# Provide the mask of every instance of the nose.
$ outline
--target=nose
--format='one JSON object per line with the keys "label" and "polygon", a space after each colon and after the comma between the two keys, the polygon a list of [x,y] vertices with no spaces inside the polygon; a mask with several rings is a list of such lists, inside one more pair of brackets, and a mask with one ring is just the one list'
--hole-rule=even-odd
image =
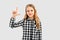
{"label": "nose", "polygon": [[28,12],[31,13],[31,11]]}

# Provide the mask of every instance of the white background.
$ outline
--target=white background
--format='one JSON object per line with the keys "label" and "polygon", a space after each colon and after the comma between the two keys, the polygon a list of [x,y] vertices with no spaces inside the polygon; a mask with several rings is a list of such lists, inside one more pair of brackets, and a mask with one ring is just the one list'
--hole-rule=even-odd
{"label": "white background", "polygon": [[10,17],[12,16],[12,11],[15,10],[16,6],[19,8],[19,12],[20,14],[19,18],[17,16],[18,20],[20,18],[21,20],[23,18],[24,14],[24,10],[26,5],[30,3],[34,4],[37,10],[39,18],[41,19],[42,27],[43,31],[42,29],[42,39],[45,40],[60,40],[60,30],[59,32],[60,28],[60,17],[59,19],[60,15],[59,16],[60,12],[60,4],[59,0],[0,0],[0,40],[22,40],[22,34],[23,36],[22,32],[23,34],[22,30],[23,32],[22,27],[18,27],[18,28],[11,29],[9,26]]}

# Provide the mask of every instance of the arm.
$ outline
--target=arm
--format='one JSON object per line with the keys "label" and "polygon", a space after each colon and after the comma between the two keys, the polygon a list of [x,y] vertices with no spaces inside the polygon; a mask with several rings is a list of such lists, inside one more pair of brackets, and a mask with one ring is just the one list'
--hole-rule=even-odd
{"label": "arm", "polygon": [[17,22],[15,22],[15,18],[12,17],[10,20],[9,27],[14,28],[21,26],[23,26],[23,20],[21,20]]}
{"label": "arm", "polygon": [[[37,29],[36,33],[35,33],[37,37],[36,36],[37,40],[42,40],[42,27],[39,28],[41,29]],[[41,26],[41,25],[40,24],[40,26]]]}
{"label": "arm", "polygon": [[41,27],[39,34],[39,40],[42,40],[42,26],[40,21],[40,29]]}

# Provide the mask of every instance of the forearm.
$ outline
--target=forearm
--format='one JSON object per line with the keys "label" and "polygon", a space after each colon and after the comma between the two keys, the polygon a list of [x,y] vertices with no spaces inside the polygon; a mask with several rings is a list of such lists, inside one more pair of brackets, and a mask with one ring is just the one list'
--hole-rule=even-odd
{"label": "forearm", "polygon": [[11,17],[9,25],[11,28],[19,27],[18,23],[15,23],[15,18]]}

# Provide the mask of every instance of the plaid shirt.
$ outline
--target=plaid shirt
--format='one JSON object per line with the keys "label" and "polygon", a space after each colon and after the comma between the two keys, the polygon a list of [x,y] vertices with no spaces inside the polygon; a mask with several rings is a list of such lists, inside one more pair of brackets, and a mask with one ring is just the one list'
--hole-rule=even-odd
{"label": "plaid shirt", "polygon": [[[36,29],[36,25],[35,20],[30,20],[29,18],[25,20],[23,19],[17,22],[18,23],[14,22],[15,20],[16,19],[12,18],[11,17],[9,25],[11,28],[15,28],[21,26],[23,27],[23,36],[22,40],[42,40],[42,30]],[[40,21],[40,23],[41,23],[41,22]],[[40,24],[40,26],[41,26],[41,25]]]}

